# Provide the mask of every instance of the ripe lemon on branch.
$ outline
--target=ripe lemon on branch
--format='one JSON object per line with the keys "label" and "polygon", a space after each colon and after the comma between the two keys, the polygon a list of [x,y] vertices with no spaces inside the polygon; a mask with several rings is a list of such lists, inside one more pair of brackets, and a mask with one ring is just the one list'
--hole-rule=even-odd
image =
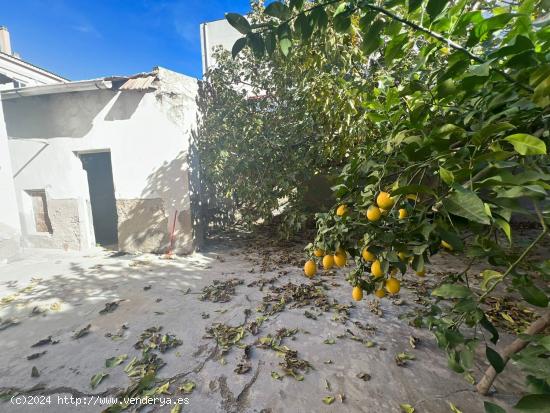
{"label": "ripe lemon on branch", "polygon": [[321,249],[317,248],[314,251],[314,255],[317,257],[321,257],[325,255],[325,251]]}
{"label": "ripe lemon on branch", "polygon": [[393,277],[390,277],[386,282],[385,286],[387,291],[391,294],[397,294],[400,290],[400,281]]}
{"label": "ripe lemon on branch", "polygon": [[335,265],[339,267],[343,267],[346,265],[347,261],[347,254],[345,251],[341,250],[342,251],[337,251],[334,256],[334,261]]}
{"label": "ripe lemon on branch", "polygon": [[376,260],[376,256],[371,252],[368,249],[368,247],[365,247],[362,252],[362,258],[367,262],[371,262]]}
{"label": "ripe lemon on branch", "polygon": [[356,301],[361,301],[363,297],[363,291],[361,287],[357,286],[355,286],[352,291],[352,298]]}
{"label": "ripe lemon on branch", "polygon": [[305,263],[304,268],[304,272],[307,277],[311,278],[316,274],[317,268],[316,264],[313,260],[309,260]]}
{"label": "ripe lemon on branch", "polygon": [[385,289],[377,289],[374,294],[375,294],[375,296],[379,298],[384,298],[386,294],[387,293],[383,290]]}
{"label": "ripe lemon on branch", "polygon": [[371,268],[371,272],[373,276],[373,277],[378,278],[384,275],[384,273],[382,269],[381,262],[378,260],[376,260],[372,263]]}
{"label": "ripe lemon on branch", "polygon": [[376,199],[376,203],[380,209],[381,208],[387,210],[391,209],[393,206],[395,201],[394,200],[390,195],[389,193],[385,192],[380,192]]}
{"label": "ripe lemon on branch", "polygon": [[368,220],[373,222],[378,221],[381,217],[381,211],[377,206],[373,205],[371,205],[367,210],[366,215]]}
{"label": "ripe lemon on branch", "polygon": [[331,255],[325,255],[322,261],[323,267],[326,271],[327,270],[331,269],[334,265],[334,257]]}
{"label": "ripe lemon on branch", "polygon": [[344,204],[343,204],[339,206],[336,211],[337,216],[339,216],[341,217],[347,214],[348,213],[348,209],[346,205]]}

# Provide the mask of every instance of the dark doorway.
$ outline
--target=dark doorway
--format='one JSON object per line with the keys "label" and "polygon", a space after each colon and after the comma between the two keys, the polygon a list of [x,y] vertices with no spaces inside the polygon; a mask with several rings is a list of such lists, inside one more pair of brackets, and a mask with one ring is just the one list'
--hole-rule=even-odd
{"label": "dark doorway", "polygon": [[98,152],[96,153],[85,153],[79,155],[87,175],[94,229],[96,243],[108,249],[117,249],[118,245],[117,216],[112,173],[111,157],[110,152]]}

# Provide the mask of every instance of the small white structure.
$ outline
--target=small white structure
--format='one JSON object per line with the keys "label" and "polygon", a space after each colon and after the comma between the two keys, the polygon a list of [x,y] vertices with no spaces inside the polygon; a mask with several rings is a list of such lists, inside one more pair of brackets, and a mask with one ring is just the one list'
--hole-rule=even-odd
{"label": "small white structure", "polygon": [[[2,92],[1,96],[11,159],[11,171],[21,226],[22,246],[82,250],[100,244],[110,248],[131,252],[166,252],[172,244],[176,253],[190,253],[201,237],[194,227],[191,200],[193,189],[189,164],[191,135],[196,123],[196,108],[197,80],[162,68],[156,68],[151,72],[128,77],[116,77],[22,88]],[[6,138],[2,138],[0,122],[0,188],[4,194],[4,174],[10,174],[5,158]],[[6,223],[2,209],[0,228]],[[14,221],[14,231],[20,226]]]}
{"label": "small white structure", "polygon": [[227,50],[231,51],[235,41],[244,36],[231,26],[226,19],[222,19],[214,21],[202,23],[200,26],[200,32],[202,52],[202,58],[203,74],[207,72],[207,70],[215,65],[215,59],[213,56],[213,51],[215,47],[220,46]]}
{"label": "small white structure", "polygon": [[12,50],[9,32],[7,28],[2,26],[0,29],[0,90],[25,87],[30,86],[34,86],[67,82],[68,80],[51,72],[36,66],[23,60],[16,54]]}

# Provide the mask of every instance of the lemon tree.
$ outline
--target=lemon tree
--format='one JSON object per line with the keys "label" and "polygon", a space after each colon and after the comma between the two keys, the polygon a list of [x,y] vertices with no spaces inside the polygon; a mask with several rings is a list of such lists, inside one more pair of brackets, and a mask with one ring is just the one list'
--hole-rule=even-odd
{"label": "lemon tree", "polygon": [[[326,57],[335,56],[330,45],[343,39],[358,50],[356,65],[361,67],[362,79],[352,103],[356,118],[369,121],[362,143],[349,149],[337,184],[333,188],[338,203],[331,212],[317,214],[317,236],[308,249],[312,262],[320,261],[331,269],[337,250],[356,262],[348,277],[355,299],[361,296],[356,289],[379,296],[400,292],[402,275],[411,271],[420,277],[429,275],[430,257],[440,253],[462,254],[465,263],[484,262],[487,268],[473,280],[467,264],[463,272],[449,276],[431,293],[436,301],[420,322],[433,331],[440,347],[448,353],[449,367],[473,383],[474,350],[483,343],[491,367],[477,382],[479,392],[486,394],[495,376],[503,370],[510,358],[524,369],[531,394],[524,396],[515,407],[520,411],[546,411],[550,405],[550,337],[544,334],[550,322],[548,299],[549,261],[535,260],[532,253],[548,235],[550,174],[548,153],[550,104],[550,31],[547,2],[532,0],[518,2],[447,0],[272,1],[263,11],[266,21],[248,27],[230,13],[226,19],[244,34],[236,49],[251,48],[258,58],[272,59],[312,50]],[[539,310],[540,317],[508,347],[497,351],[499,332],[486,315],[487,303],[503,286]],[[511,222],[518,217],[534,223],[539,234],[526,245],[517,242]],[[344,87],[358,84],[354,76],[342,77]],[[337,66],[326,62],[320,67],[330,74]],[[486,411],[497,411],[498,407],[487,402]]]}
{"label": "lemon tree", "polygon": [[[258,59],[256,53],[248,48],[240,50],[244,42],[238,42],[232,52],[219,49],[214,52],[215,65],[207,72],[199,88],[198,105],[200,113],[197,135],[194,143],[198,153],[203,191],[213,203],[206,202],[212,216],[208,216],[209,222],[238,222],[249,227],[260,221],[269,222],[275,214],[283,235],[303,229],[306,220],[312,222],[319,194],[329,199],[331,180],[337,175],[350,149],[361,143],[370,130],[370,120],[359,117],[353,104],[361,105],[363,98],[356,90],[367,80],[362,78],[362,66],[356,64],[360,50],[351,43],[351,37],[334,37],[330,47],[333,53],[330,57],[310,48],[296,49],[291,55],[273,54],[271,59]],[[235,17],[232,22],[242,31],[270,20],[260,5],[255,5],[247,19]],[[250,33],[247,42],[262,41],[259,36]],[[329,74],[323,69],[328,63],[335,66]],[[352,84],[345,80],[351,76],[358,81]],[[317,47],[323,47],[323,39],[319,39]]]}

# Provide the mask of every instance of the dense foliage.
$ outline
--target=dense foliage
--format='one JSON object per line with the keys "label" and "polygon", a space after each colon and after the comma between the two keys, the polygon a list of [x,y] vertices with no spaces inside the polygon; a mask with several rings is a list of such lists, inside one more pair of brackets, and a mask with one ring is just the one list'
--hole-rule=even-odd
{"label": "dense foliage", "polygon": [[[399,291],[399,279],[409,268],[422,278],[431,256],[444,250],[464,255],[469,263],[479,259],[487,263],[480,282],[472,280],[468,265],[462,273],[449,275],[432,293],[436,301],[418,322],[433,330],[440,347],[448,353],[449,366],[473,383],[473,360],[476,347],[484,343],[491,368],[477,385],[480,392],[487,393],[495,374],[500,373],[511,356],[526,372],[530,393],[515,405],[519,411],[547,411],[550,404],[550,347],[548,303],[550,263],[526,260],[541,241],[548,237],[550,173],[548,153],[550,105],[550,28],[546,3],[533,0],[520,2],[448,0],[324,1],[291,0],[287,3],[275,1],[264,10],[265,21],[250,23],[240,15],[229,14],[226,19],[245,36],[234,45],[234,54],[248,46],[258,58],[279,59],[314,50],[329,59],[336,53],[330,45],[345,42],[361,76],[334,74],[346,90],[354,89],[354,96],[350,96],[351,128],[355,121],[369,123],[362,143],[352,148],[334,189],[340,208],[317,215],[318,233],[309,250],[312,260],[321,260],[330,267],[334,255],[337,264],[344,264],[349,255],[357,264],[348,277],[358,299],[360,291],[377,292],[378,296]],[[520,335],[513,346],[499,352],[494,349],[499,339],[498,331],[486,315],[488,299],[502,293],[505,284],[509,292],[540,309],[541,319]],[[539,235],[526,246],[518,243],[510,222],[519,217],[538,223]],[[325,62],[314,68],[332,76],[334,66]],[[486,402],[487,411],[503,411],[496,405]],[[308,266],[305,273],[314,274],[315,266]]]}
{"label": "dense foliage", "polygon": [[[282,214],[282,231],[289,233],[299,230],[324,202],[318,202],[320,195],[330,199],[330,180],[345,160],[350,148],[364,141],[371,122],[360,117],[354,107],[363,97],[357,93],[357,86],[365,82],[362,65],[358,64],[358,50],[351,46],[351,36],[338,36],[331,44],[331,54],[321,53],[314,48],[297,50],[288,58],[276,53],[272,59],[256,59],[252,51],[245,50],[235,58],[221,48],[215,52],[215,66],[210,69],[201,85],[198,102],[201,116],[196,144],[201,162],[202,176],[209,193],[217,201],[215,215],[228,215],[249,226],[261,220],[268,220],[275,214]],[[261,6],[256,5],[248,19],[257,22],[266,21]],[[347,82],[351,75],[358,81],[358,85]],[[332,67],[330,74],[323,69],[329,63]],[[328,179],[315,179],[320,176]]]}

